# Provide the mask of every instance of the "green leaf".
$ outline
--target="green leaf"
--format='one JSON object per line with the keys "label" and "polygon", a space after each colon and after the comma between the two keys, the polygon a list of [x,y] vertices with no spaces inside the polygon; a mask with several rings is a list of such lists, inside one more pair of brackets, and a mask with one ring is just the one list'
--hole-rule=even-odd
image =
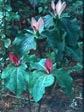
{"label": "green leaf", "polygon": [[67,55],[71,56],[74,60],[82,62],[83,58],[83,54],[81,50],[77,48],[66,47],[65,51],[67,54]]}
{"label": "green leaf", "polygon": [[29,89],[30,92],[33,97],[35,102],[38,102],[43,96],[45,92],[45,88],[52,85],[54,81],[54,79],[53,75],[47,75],[42,72],[36,71],[34,71],[30,76]]}
{"label": "green leaf", "polygon": [[83,66],[79,63],[76,64],[76,65],[72,67],[68,70],[69,74],[72,72],[77,71],[79,71],[83,69]]}
{"label": "green leaf", "polygon": [[23,34],[18,37],[16,37],[13,43],[15,48],[20,56],[21,55],[22,55],[32,49],[36,49],[36,43],[33,35],[28,33],[24,33],[26,34]]}
{"label": "green leaf", "polygon": [[26,85],[28,80],[29,82],[29,76],[27,72],[25,72],[26,66],[24,63],[23,65],[22,65],[18,67],[16,67],[12,65],[7,67],[3,70],[1,78],[5,81],[5,87],[18,96],[22,94],[22,92],[26,90]]}
{"label": "green leaf", "polygon": [[29,1],[34,8],[35,8],[40,1],[38,0],[29,0]]}
{"label": "green leaf", "polygon": [[32,63],[30,62],[35,62],[39,60],[39,58],[38,58],[34,55],[29,55],[27,52],[26,54],[22,56],[22,61],[25,62]]}
{"label": "green leaf", "polygon": [[12,11],[12,7],[10,5],[6,5],[5,8],[5,10],[9,12]]}
{"label": "green leaf", "polygon": [[62,69],[57,69],[53,72],[55,73],[53,73],[57,80],[60,86],[60,87],[64,89],[66,94],[69,96],[71,95],[72,87],[72,82],[73,80],[67,71],[65,71]]}
{"label": "green leaf", "polygon": [[4,79],[8,79],[10,75],[11,72],[12,74],[12,72],[15,68],[15,66],[9,66],[7,67],[3,70],[1,78]]}
{"label": "green leaf", "polygon": [[3,39],[5,47],[8,48],[11,43],[11,40],[9,39]]}
{"label": "green leaf", "polygon": [[42,7],[38,7],[39,14],[40,13],[44,10],[43,9]]}
{"label": "green leaf", "polygon": [[[63,41],[61,40],[62,37],[61,38],[58,29],[52,29],[52,30],[48,30],[44,32],[44,37],[46,37],[47,39],[48,44],[50,47],[53,48],[54,50],[58,50],[58,52],[57,52],[56,60],[60,60],[61,61],[63,59],[63,55],[64,55],[63,52],[65,50],[65,41],[64,40]],[[64,36],[64,35],[63,35]],[[65,38],[65,37],[64,38]]]}
{"label": "green leaf", "polygon": [[51,30],[45,30],[43,33],[44,37],[46,37],[49,45],[54,48],[57,48],[57,43],[59,43],[60,39],[58,30],[57,29],[53,29]]}
{"label": "green leaf", "polygon": [[70,46],[75,46],[77,43],[78,38],[79,40],[80,32],[80,27],[77,20],[75,19],[71,20],[67,18],[63,18],[62,20],[61,18],[61,23],[63,27],[67,33],[66,40],[66,44]]}
{"label": "green leaf", "polygon": [[43,71],[46,71],[45,63],[46,59],[42,59],[38,62],[37,62],[33,63],[35,62],[30,63],[31,69],[35,69]]}
{"label": "green leaf", "polygon": [[45,25],[44,23],[45,27],[46,29],[47,27],[47,29],[51,27],[52,25],[53,27],[53,17],[51,15],[47,15],[43,17],[44,21]]}

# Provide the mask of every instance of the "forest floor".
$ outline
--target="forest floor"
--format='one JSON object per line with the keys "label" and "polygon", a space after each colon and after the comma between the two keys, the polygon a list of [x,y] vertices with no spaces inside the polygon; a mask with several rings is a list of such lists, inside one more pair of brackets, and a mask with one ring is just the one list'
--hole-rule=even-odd
{"label": "forest floor", "polygon": [[[44,95],[44,97],[42,101],[41,108],[40,112],[83,112],[82,108],[83,106],[82,100],[83,101],[81,94],[82,96],[83,79],[78,79],[80,78],[76,79],[73,82],[73,84],[72,97],[67,97],[64,92],[60,87],[57,87],[57,88],[53,94],[54,95],[47,95],[49,94]],[[3,93],[1,98],[0,101],[0,112],[29,112],[29,108],[27,99],[27,95],[28,94],[24,93],[21,98],[16,98],[16,96],[15,96],[11,93],[9,93],[8,91]],[[39,103],[38,105],[38,103],[34,103],[34,102],[31,97],[32,103],[31,102],[32,107],[31,105],[32,112],[38,112]]]}

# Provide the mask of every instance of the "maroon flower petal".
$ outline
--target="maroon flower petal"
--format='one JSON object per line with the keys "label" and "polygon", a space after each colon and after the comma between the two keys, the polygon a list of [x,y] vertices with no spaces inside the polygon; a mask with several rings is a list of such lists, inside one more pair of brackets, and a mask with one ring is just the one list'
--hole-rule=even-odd
{"label": "maroon flower petal", "polygon": [[20,63],[20,59],[18,57],[11,53],[9,53],[9,58],[12,63],[18,66]]}
{"label": "maroon flower petal", "polygon": [[47,73],[50,73],[52,71],[53,67],[52,61],[48,59],[46,59],[45,66],[47,70]]}
{"label": "maroon flower petal", "polygon": [[37,30],[36,26],[32,25],[34,26],[32,26],[34,31],[36,32],[38,29]]}

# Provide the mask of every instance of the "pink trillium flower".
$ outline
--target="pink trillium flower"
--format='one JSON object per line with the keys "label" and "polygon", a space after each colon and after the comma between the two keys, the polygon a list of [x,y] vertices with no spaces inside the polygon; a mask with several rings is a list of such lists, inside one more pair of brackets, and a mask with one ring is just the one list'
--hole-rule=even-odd
{"label": "pink trillium flower", "polygon": [[63,2],[62,4],[61,0],[59,0],[55,6],[55,4],[53,0],[51,3],[51,7],[57,17],[57,14],[59,18],[61,14],[66,7],[66,2]]}
{"label": "pink trillium flower", "polygon": [[11,53],[9,53],[9,58],[12,63],[17,66],[20,64],[20,59],[18,57]]}
{"label": "pink trillium flower", "polygon": [[53,68],[53,65],[51,60],[47,59],[46,59],[45,63],[46,71],[48,74],[52,72]]}
{"label": "pink trillium flower", "polygon": [[44,22],[42,18],[40,17],[38,21],[34,20],[36,19],[32,17],[31,22],[31,27],[32,27],[34,32],[39,31],[41,30],[44,24]]}

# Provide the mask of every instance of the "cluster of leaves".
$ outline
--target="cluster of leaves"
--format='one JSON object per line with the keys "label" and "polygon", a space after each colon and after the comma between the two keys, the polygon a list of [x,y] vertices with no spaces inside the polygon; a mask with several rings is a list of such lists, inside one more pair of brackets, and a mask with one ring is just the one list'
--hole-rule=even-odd
{"label": "cluster of leaves", "polygon": [[7,52],[9,47],[10,47],[12,40],[16,33],[18,29],[18,28],[15,24],[15,27],[13,23],[15,20],[19,20],[19,16],[18,13],[12,11],[12,8],[9,1],[5,0],[1,0],[0,3],[0,67],[4,67],[6,63],[7,59],[7,55],[8,57]]}
{"label": "cluster of leaves", "polygon": [[[1,34],[0,42],[1,50],[2,52],[3,50],[1,49],[5,49],[5,54],[1,52],[1,56],[0,59],[2,59],[3,55],[7,56],[6,55],[9,51],[14,52],[14,54],[9,54],[10,62],[8,58],[8,63],[13,62],[3,69],[1,76],[1,79],[5,81],[4,82],[5,87],[17,95],[21,95],[24,91],[28,91],[33,97],[36,103],[37,102],[43,97],[46,87],[50,86],[54,83],[56,79],[60,86],[64,89],[65,93],[69,96],[71,95],[72,86],[72,82],[73,80],[70,75],[70,73],[74,71],[81,70],[82,68],[81,64],[78,63],[83,61],[82,60],[82,56],[81,45],[83,45],[78,42],[80,35],[80,26],[76,18],[70,18],[69,13],[66,9],[66,12],[59,17],[55,15],[52,11],[48,11],[46,10],[51,9],[49,4],[46,8],[46,4],[49,3],[50,5],[51,0],[40,0],[42,1],[37,0],[33,0],[25,1],[27,0],[22,0],[16,1],[14,4],[14,0],[9,0],[12,2],[10,3],[6,0],[2,0],[0,3],[1,7],[0,8],[4,10],[0,12],[1,16],[1,23],[0,21],[1,27],[0,35]],[[21,20],[24,16],[28,15],[28,18],[31,14],[29,13],[32,12],[32,16],[37,13],[36,19],[38,19],[40,13],[44,14],[45,11],[47,13],[40,19],[39,19],[37,23],[33,17],[32,21],[31,18],[25,20],[25,21]],[[69,63],[73,60],[77,61],[77,65],[73,66],[74,67],[69,66]],[[45,10],[43,13],[43,8],[40,4],[45,5]],[[25,28],[22,27],[22,23],[26,24]],[[33,32],[30,26],[30,22],[33,29]],[[29,5],[29,7],[25,8],[26,5]],[[46,42],[42,45],[42,41]],[[17,56],[13,55],[15,54],[19,55]],[[11,45],[13,46],[11,49]],[[19,6],[19,11],[18,9]]]}
{"label": "cluster of leaves", "polygon": [[[71,16],[75,15],[73,16],[81,16],[82,17],[83,12],[82,7],[83,9],[83,1],[81,0],[76,0],[76,2],[72,2],[72,4],[70,4],[68,9],[67,10],[71,15]],[[73,14],[72,15],[71,11],[74,10]]]}

